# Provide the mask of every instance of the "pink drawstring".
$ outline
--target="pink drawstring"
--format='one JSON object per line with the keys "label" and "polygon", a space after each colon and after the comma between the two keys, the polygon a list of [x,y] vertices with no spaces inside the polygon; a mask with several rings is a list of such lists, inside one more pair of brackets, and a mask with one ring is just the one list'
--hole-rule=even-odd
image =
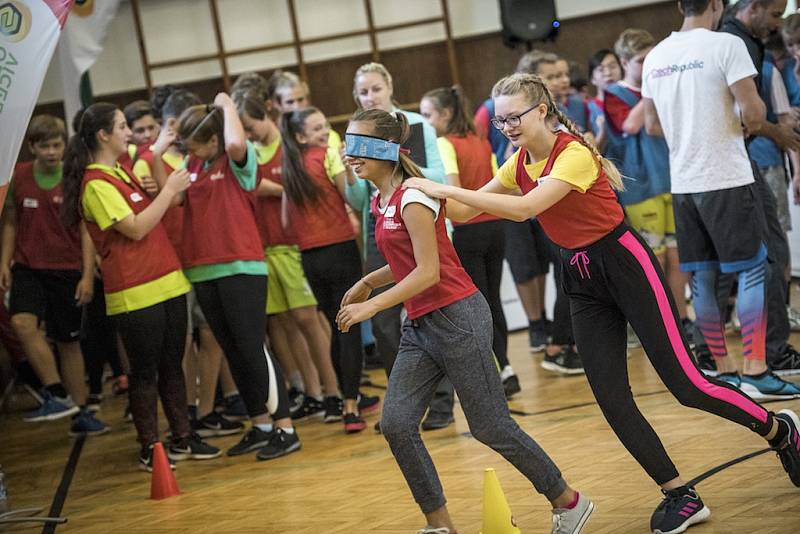
{"label": "pink drawstring", "polygon": [[579,251],[575,253],[570,261],[570,265],[573,265],[577,266],[578,271],[582,279],[587,278],[591,279],[591,276],[589,272],[588,266],[590,262],[588,255],[586,251]]}

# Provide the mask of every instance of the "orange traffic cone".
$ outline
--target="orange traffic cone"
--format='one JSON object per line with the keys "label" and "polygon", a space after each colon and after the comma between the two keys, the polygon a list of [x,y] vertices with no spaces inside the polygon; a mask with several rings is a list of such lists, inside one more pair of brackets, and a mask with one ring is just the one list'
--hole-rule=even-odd
{"label": "orange traffic cone", "polygon": [[152,465],[151,494],[150,498],[154,500],[162,500],[179,494],[180,492],[177,482],[173,473],[161,442],[156,442],[154,446]]}

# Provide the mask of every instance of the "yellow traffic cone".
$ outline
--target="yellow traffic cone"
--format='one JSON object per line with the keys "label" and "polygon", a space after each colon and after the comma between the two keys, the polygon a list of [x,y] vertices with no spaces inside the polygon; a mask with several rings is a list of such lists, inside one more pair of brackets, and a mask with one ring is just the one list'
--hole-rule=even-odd
{"label": "yellow traffic cone", "polygon": [[482,520],[482,529],[480,534],[521,534],[520,529],[516,525],[515,521],[502,489],[495,471],[492,467],[485,470],[484,483],[484,490]]}

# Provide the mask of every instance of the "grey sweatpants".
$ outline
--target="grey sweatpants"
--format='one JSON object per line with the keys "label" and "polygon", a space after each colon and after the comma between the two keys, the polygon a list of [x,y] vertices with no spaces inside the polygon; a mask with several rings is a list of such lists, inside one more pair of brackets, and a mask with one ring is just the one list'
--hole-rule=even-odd
{"label": "grey sweatpants", "polygon": [[480,292],[412,321],[406,320],[403,325],[400,347],[389,381],[381,422],[381,429],[422,513],[430,513],[446,504],[441,484],[431,458],[420,437],[419,424],[442,377],[448,376],[458,395],[472,434],[475,438],[499,453],[531,481],[537,491],[552,501],[565,490],[566,485],[556,465],[534,440],[524,432],[510,416],[492,350],[492,319],[488,304]]}

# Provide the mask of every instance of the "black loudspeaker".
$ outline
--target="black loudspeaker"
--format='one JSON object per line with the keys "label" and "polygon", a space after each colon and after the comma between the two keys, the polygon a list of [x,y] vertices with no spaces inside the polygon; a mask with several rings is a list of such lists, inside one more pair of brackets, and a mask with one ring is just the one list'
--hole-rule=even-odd
{"label": "black loudspeaker", "polygon": [[499,0],[502,28],[503,41],[507,46],[514,47],[519,44],[524,43],[528,44],[535,41],[553,40],[557,34],[560,23],[556,17],[555,0]]}

